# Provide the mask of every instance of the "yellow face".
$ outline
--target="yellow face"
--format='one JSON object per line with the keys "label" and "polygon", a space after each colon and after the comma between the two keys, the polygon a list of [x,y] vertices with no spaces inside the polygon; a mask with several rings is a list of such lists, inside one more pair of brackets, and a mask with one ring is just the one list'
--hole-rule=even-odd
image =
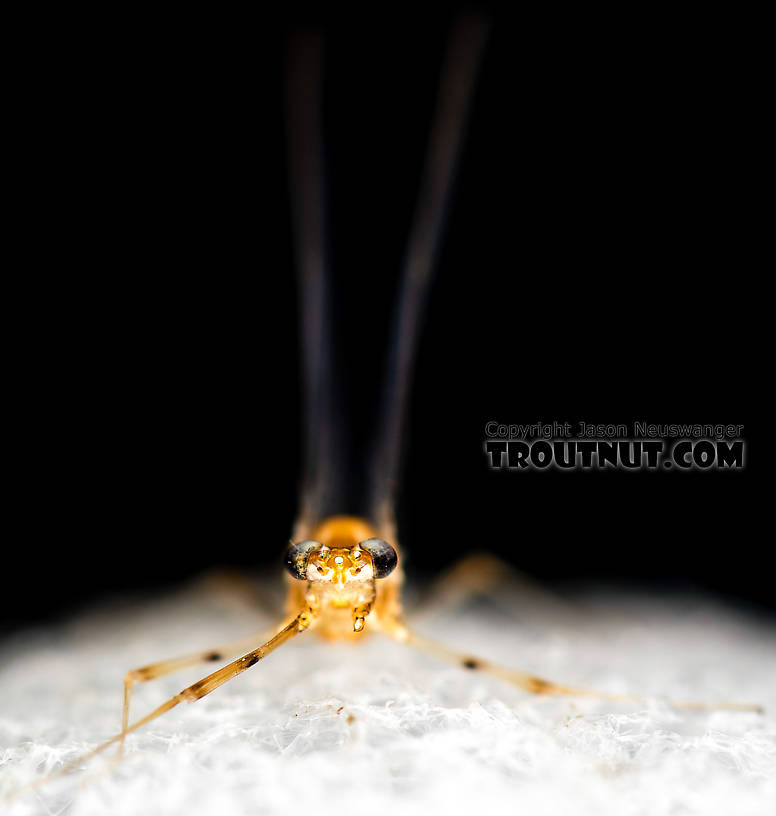
{"label": "yellow face", "polygon": [[371,556],[357,545],[351,548],[341,547],[331,548],[323,544],[320,549],[311,554],[307,562],[307,580],[318,583],[325,582],[341,587],[350,582],[363,582],[373,580],[374,576]]}
{"label": "yellow face", "polygon": [[286,569],[294,579],[306,582],[304,598],[311,615],[316,618],[319,626],[324,627],[332,616],[348,610],[352,618],[353,632],[363,631],[365,618],[369,615],[376,598],[376,580],[388,577],[398,564],[398,555],[393,546],[386,541],[375,536],[375,530],[365,521],[355,517],[340,516],[325,519],[310,530],[314,537],[290,543],[285,560]]}
{"label": "yellow face", "polygon": [[296,542],[291,542],[286,553],[286,568],[294,578],[319,584],[327,583],[340,588],[349,583],[370,581],[387,577],[398,564],[398,555],[393,546],[375,535],[374,529],[363,520],[355,517],[335,516],[324,520],[311,529],[312,536]]}

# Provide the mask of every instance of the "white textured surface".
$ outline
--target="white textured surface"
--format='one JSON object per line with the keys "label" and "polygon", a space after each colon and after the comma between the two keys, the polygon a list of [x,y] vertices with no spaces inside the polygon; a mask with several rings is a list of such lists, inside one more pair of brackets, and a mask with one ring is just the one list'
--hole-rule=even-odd
{"label": "white textured surface", "polygon": [[[776,809],[776,632],[770,623],[703,600],[584,596],[569,604],[513,605],[504,623],[493,607],[481,605],[422,618],[416,628],[453,646],[563,682],[613,691],[657,695],[646,704],[532,697],[486,677],[445,665],[375,635],[357,646],[330,645],[306,634],[200,702],[182,705],[129,738],[126,759],[113,773],[79,784],[107,765],[102,760],[1,807],[2,813],[134,816],[221,814],[437,814],[504,813],[618,815],[704,814],[773,816]],[[167,599],[84,616],[60,628],[33,632],[5,643],[0,656],[0,790],[5,792],[85,752],[116,732],[120,719],[121,682],[128,668],[228,641],[269,624],[215,595],[189,589]],[[207,672],[196,669],[136,687],[133,720]],[[666,698],[729,699],[764,703],[767,714],[677,711],[660,700]]]}

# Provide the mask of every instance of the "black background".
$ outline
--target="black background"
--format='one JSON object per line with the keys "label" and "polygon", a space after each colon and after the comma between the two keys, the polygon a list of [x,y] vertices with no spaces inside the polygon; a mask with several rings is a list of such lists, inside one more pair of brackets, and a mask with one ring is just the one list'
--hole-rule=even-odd
{"label": "black background", "polygon": [[[61,75],[50,75],[31,170],[37,228],[21,311],[24,326],[11,350],[23,375],[11,398],[20,409],[10,434],[21,450],[9,496],[14,524],[7,538],[2,621],[8,626],[62,613],[111,593],[165,586],[216,564],[276,568],[294,516],[300,456],[299,341],[287,185],[283,112],[283,57],[289,33],[320,23],[326,34],[326,115],[331,247],[350,343],[344,353],[351,406],[374,401],[395,287],[418,184],[450,12],[408,18],[311,16],[299,12],[278,20],[135,21],[128,34],[111,26],[85,50],[65,50]],[[659,585],[698,585],[766,606],[774,604],[762,558],[752,386],[747,369],[757,344],[747,302],[756,222],[745,208],[748,107],[721,29],[693,21],[597,20],[588,16],[539,19],[496,14],[482,70],[452,208],[418,353],[399,517],[410,572],[430,574],[471,549],[491,549],[542,580],[588,578]],[[490,422],[743,423],[748,466],[744,472],[490,472],[482,448],[485,423]]]}

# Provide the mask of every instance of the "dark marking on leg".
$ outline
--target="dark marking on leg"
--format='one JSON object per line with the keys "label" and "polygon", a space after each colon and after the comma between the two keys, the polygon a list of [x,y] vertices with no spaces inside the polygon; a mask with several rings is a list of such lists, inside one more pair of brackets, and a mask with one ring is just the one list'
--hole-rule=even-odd
{"label": "dark marking on leg", "polygon": [[204,660],[212,662],[220,660],[224,657],[220,652],[213,651],[203,656]]}
{"label": "dark marking on leg", "polygon": [[254,655],[245,661],[245,668],[249,668],[256,664],[259,660],[259,657],[258,657]]}
{"label": "dark marking on leg", "polygon": [[129,672],[128,678],[132,681],[137,682],[145,682],[154,678],[154,666],[148,666]]}
{"label": "dark marking on leg", "polygon": [[530,680],[530,691],[537,694],[557,693],[555,684],[538,677],[532,677]]}
{"label": "dark marking on leg", "polygon": [[204,681],[200,681],[188,688],[183,690],[178,696],[187,702],[193,702],[197,700],[206,693],[207,685]]}
{"label": "dark marking on leg", "polygon": [[477,660],[471,657],[462,659],[462,666],[467,669],[471,670],[475,670],[481,668],[481,663]]}

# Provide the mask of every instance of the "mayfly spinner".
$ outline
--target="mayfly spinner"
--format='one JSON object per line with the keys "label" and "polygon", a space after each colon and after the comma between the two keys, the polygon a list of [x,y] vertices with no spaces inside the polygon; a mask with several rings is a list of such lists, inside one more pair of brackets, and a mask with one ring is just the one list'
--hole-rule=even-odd
{"label": "mayfly spinner", "polygon": [[[467,670],[484,672],[536,695],[586,695],[617,700],[638,699],[569,687],[463,653],[416,635],[404,620],[401,601],[402,567],[393,509],[409,384],[422,309],[429,287],[477,73],[487,35],[487,24],[479,18],[460,18],[452,28],[446,52],[421,185],[408,242],[379,417],[363,500],[354,508],[345,497],[344,476],[335,464],[343,436],[336,406],[335,380],[332,374],[332,324],[325,259],[323,138],[321,65],[322,41],[318,35],[298,36],[289,47],[287,81],[287,119],[289,138],[291,196],[300,285],[305,413],[305,462],[299,513],[285,557],[288,617],[269,640],[215,647],[190,656],[160,662],[132,670],[125,677],[122,730],[87,755],[57,772],[66,772],[113,745],[122,747],[126,737],[182,703],[200,700],[300,634],[314,632],[326,638],[361,638],[375,631]],[[132,687],[194,665],[224,662],[240,655],[177,694],[140,719],[130,723]],[[751,710],[753,706],[729,704],[674,703],[683,707]]]}

